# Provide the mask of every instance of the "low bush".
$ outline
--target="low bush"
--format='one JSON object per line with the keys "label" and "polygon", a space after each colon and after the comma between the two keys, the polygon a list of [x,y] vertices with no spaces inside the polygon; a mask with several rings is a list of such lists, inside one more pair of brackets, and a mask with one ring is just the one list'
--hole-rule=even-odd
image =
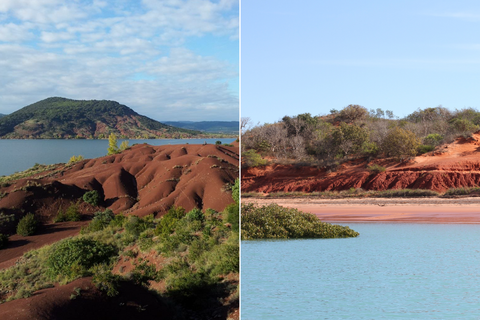
{"label": "low bush", "polygon": [[102,230],[108,226],[115,217],[115,216],[112,210],[108,209],[104,210],[106,211],[99,211],[95,213],[94,212],[94,217],[87,227],[82,229],[82,233],[94,232]]}
{"label": "low bush", "polygon": [[262,159],[261,155],[255,152],[256,151],[252,149],[242,153],[242,165],[245,167],[253,167],[265,165],[267,164],[267,160]]}
{"label": "low bush", "polygon": [[116,256],[116,249],[112,246],[94,240],[82,238],[72,238],[59,242],[54,248],[46,263],[49,274],[52,278],[59,276],[63,276],[70,280],[72,280],[80,276],[85,276],[91,274],[91,268],[96,265],[99,264],[109,263],[111,258]]}
{"label": "low bush", "polygon": [[239,206],[236,202],[232,204],[228,205],[225,210],[226,214],[226,221],[231,224],[232,228],[233,231],[238,232],[239,230]]}
{"label": "low bush", "polygon": [[179,220],[185,216],[185,210],[181,207],[171,207],[167,213],[160,220],[156,227],[155,232],[156,235],[168,235],[172,233],[175,229],[176,224]]}
{"label": "low bush", "polygon": [[431,145],[420,145],[418,148],[418,153],[419,155],[427,153],[433,151],[435,148],[435,146]]}
{"label": "low bush", "polygon": [[96,190],[92,190],[85,193],[82,198],[86,203],[88,203],[93,206],[97,206],[100,204],[101,200],[100,194]]}
{"label": "low bush", "polygon": [[77,156],[73,155],[75,156],[72,156],[69,160],[68,164],[71,164],[84,160],[84,157],[81,155]]}
{"label": "low bush", "polygon": [[252,204],[243,204],[241,212],[242,228],[242,239],[246,240],[253,239],[280,238],[336,238],[357,237],[359,233],[347,227],[321,222],[314,214],[305,213],[293,208],[285,208],[274,204],[259,207]]}
{"label": "low bush", "polygon": [[0,249],[3,249],[8,243],[9,237],[6,235],[0,233]]}
{"label": "low bush", "polygon": [[205,218],[205,217],[201,210],[197,208],[195,208],[186,214],[186,218],[191,221],[195,221],[195,220],[199,221],[203,221]]}
{"label": "low bush", "polygon": [[460,188],[451,188],[446,191],[443,196],[447,196],[466,195],[479,195],[480,193],[480,187],[462,187]]}
{"label": "low bush", "polygon": [[37,227],[38,223],[35,217],[32,213],[29,213],[21,219],[20,220],[17,226],[17,234],[21,235],[22,236],[29,236],[34,234],[37,229]]}
{"label": "low bush", "polygon": [[372,173],[376,173],[385,172],[386,170],[386,168],[382,166],[377,164],[374,164],[367,167],[367,169]]}
{"label": "low bush", "polygon": [[54,220],[55,223],[59,222],[72,221],[80,221],[81,219],[81,214],[78,210],[78,206],[75,204],[71,204],[64,213],[62,210],[59,210],[57,217]]}
{"label": "low bush", "polygon": [[129,216],[128,219],[124,225],[126,233],[132,235],[136,240],[142,232],[150,228],[154,227],[153,219],[153,215],[142,218],[132,215],[134,216]]}
{"label": "low bush", "polygon": [[379,191],[375,192],[374,196],[379,197],[385,198],[402,197],[435,197],[439,195],[438,192],[432,190],[424,189],[399,189],[397,190],[389,190]]}
{"label": "low bush", "polygon": [[118,291],[120,276],[113,274],[110,269],[106,264],[101,264],[93,266],[92,271],[93,274],[92,281],[97,288],[101,291],[106,292],[107,296],[112,297],[118,295]]}

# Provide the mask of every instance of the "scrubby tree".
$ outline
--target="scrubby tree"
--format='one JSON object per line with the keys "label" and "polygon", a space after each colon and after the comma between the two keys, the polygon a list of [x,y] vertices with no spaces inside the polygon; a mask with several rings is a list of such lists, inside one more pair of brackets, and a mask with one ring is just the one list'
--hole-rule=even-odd
{"label": "scrubby tree", "polygon": [[109,144],[108,151],[107,155],[117,154],[119,151],[119,149],[117,143],[117,138],[115,134],[113,133],[112,132],[109,136]]}
{"label": "scrubby tree", "polygon": [[366,118],[369,114],[367,109],[365,107],[358,105],[353,105],[351,104],[341,110],[335,120],[343,122],[350,123],[358,120],[362,120]]}
{"label": "scrubby tree", "polygon": [[420,142],[413,132],[404,129],[399,127],[393,127],[388,133],[382,145],[382,151],[388,156],[394,157],[398,159],[410,157],[414,157],[417,153],[418,147],[420,146]]}
{"label": "scrubby tree", "polygon": [[37,221],[35,217],[32,213],[29,213],[21,219],[20,220],[17,226],[17,234],[21,235],[22,236],[28,236],[32,235],[36,232],[37,228]]}
{"label": "scrubby tree", "polygon": [[125,140],[120,144],[119,151],[120,152],[121,152],[129,148],[129,141]]}
{"label": "scrubby tree", "polygon": [[96,190],[92,190],[85,193],[82,198],[86,203],[88,203],[93,206],[98,206],[101,200],[100,194]]}

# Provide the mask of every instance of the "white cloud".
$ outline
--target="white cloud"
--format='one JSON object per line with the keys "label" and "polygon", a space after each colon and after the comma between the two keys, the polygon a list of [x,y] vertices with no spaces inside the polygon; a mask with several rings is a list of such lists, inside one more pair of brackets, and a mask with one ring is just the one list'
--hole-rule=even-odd
{"label": "white cloud", "polygon": [[7,42],[21,42],[30,40],[34,37],[33,33],[29,31],[31,26],[27,24],[19,25],[12,23],[8,23],[0,26],[0,41]]}
{"label": "white cloud", "polygon": [[65,32],[42,32],[41,34],[41,38],[43,42],[49,43],[67,40],[73,39],[75,36],[74,34]]}
{"label": "white cloud", "polygon": [[172,0],[160,1],[146,0],[141,3],[122,0],[112,2],[97,0],[78,1],[46,0],[0,0],[0,75],[0,113],[8,113],[38,100],[51,96],[61,96],[77,99],[107,99],[119,101],[153,118],[161,120],[198,120],[219,119],[232,120],[238,117],[238,94],[229,90],[228,81],[238,79],[238,64],[229,63],[185,48],[190,38],[207,34],[226,39],[238,37],[238,0]]}

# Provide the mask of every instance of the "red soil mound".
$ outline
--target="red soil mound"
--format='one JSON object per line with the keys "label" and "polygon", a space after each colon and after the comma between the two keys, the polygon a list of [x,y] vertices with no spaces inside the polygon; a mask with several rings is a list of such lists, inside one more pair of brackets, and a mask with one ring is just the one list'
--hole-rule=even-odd
{"label": "red soil mound", "polygon": [[64,285],[38,291],[31,298],[14,300],[0,305],[0,319],[31,320],[47,320],[64,319],[75,320],[116,319],[120,320],[143,319],[172,319],[173,314],[159,298],[141,286],[136,286],[130,283],[122,283],[119,289],[119,295],[112,298],[107,297],[96,289],[90,278],[83,278]]}
{"label": "red soil mound", "polygon": [[[134,146],[119,154],[81,161],[71,165],[60,166],[53,170],[40,173],[34,176],[12,182],[0,188],[0,194],[5,194],[0,200],[0,211],[6,214],[15,214],[18,218],[28,212],[32,212],[45,222],[51,221],[57,214],[60,207],[64,209],[81,197],[87,191],[96,190],[105,198],[104,205],[117,213],[121,212],[141,216],[152,214],[156,216],[164,214],[171,206],[183,206],[187,211],[196,207],[203,209],[209,208],[220,211],[233,201],[230,193],[224,189],[238,177],[238,148],[212,145],[180,145],[152,146],[144,144]],[[81,212],[90,214],[98,209],[81,202]]]}
{"label": "red soil mound", "polygon": [[390,162],[385,160],[374,161],[386,167],[386,172],[372,173],[366,168],[372,163],[362,160],[351,161],[340,166],[336,172],[329,173],[325,170],[314,167],[304,167],[288,165],[276,165],[253,168],[242,170],[242,192],[290,192],[294,191],[309,192],[331,190],[339,191],[354,188],[361,188],[368,190],[402,189],[406,188],[415,189],[429,189],[442,192],[450,188],[467,187],[480,185],[480,132],[476,132],[470,139],[459,138],[450,144],[439,147],[433,152],[419,156],[407,163]]}

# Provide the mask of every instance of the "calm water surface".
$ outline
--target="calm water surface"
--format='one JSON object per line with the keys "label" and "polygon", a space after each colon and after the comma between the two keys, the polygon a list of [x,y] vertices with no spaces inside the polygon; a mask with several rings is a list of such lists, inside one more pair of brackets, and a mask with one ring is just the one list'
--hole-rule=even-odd
{"label": "calm water surface", "polygon": [[398,224],[376,224],[349,223],[350,227],[361,234],[358,238],[346,239],[247,241],[242,241],[241,298],[242,320],[263,319],[480,319],[480,225]]}
{"label": "calm water surface", "polygon": [[[65,140],[54,139],[50,140],[0,140],[0,176],[4,175],[8,175],[18,171],[22,171],[32,167],[35,163],[44,164],[51,164],[68,162],[72,155],[81,155],[85,158],[94,158],[106,155],[108,147],[108,140]],[[229,139],[155,139],[141,140],[129,139],[129,144],[132,145],[136,143],[147,143],[151,145],[186,144],[201,144],[205,142],[212,144],[219,140],[223,143],[230,143],[236,139],[229,138]],[[119,139],[118,146],[123,141]]]}

